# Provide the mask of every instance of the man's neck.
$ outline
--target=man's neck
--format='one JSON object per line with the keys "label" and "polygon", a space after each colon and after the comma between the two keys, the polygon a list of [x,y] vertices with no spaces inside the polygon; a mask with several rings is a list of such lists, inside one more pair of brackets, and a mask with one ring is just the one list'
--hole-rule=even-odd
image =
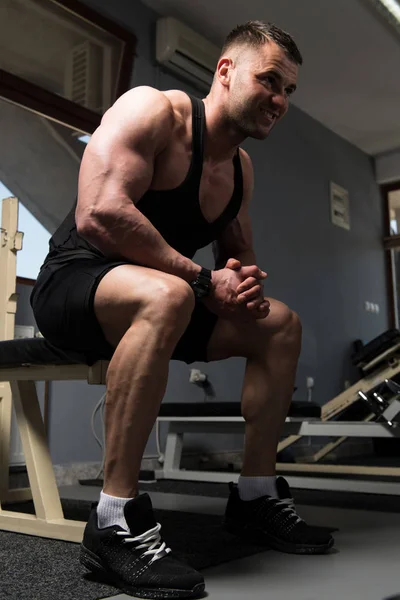
{"label": "man's neck", "polygon": [[238,146],[242,143],[245,138],[229,122],[225,121],[219,105],[213,100],[211,96],[209,96],[203,100],[205,105],[206,123],[206,131],[204,147],[204,156],[214,162],[223,162],[227,160],[232,160],[237,151]]}

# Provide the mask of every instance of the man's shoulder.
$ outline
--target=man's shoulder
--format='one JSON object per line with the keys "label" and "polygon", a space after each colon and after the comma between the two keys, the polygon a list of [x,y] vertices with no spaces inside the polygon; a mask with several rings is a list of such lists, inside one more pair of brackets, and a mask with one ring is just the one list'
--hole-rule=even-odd
{"label": "man's shoulder", "polygon": [[174,89],[161,92],[165,95],[165,96],[170,102],[174,110],[178,112],[180,115],[185,116],[189,113],[191,113],[191,101],[189,95],[181,90]]}
{"label": "man's shoulder", "polygon": [[246,198],[248,202],[252,195],[253,190],[254,186],[254,172],[253,168],[252,161],[249,155],[243,148],[239,147],[239,154],[241,162],[243,178],[243,189],[245,202],[243,203],[246,204]]}
{"label": "man's shoulder", "polygon": [[144,105],[150,111],[151,107],[157,112],[162,109],[165,112],[169,112],[177,117],[186,117],[191,111],[191,102],[188,94],[180,90],[162,90],[149,86],[136,86],[123,94],[117,101],[115,105],[121,108],[125,107],[130,108],[133,102],[135,106]]}
{"label": "man's shoulder", "polygon": [[130,89],[120,96],[115,102],[115,106],[122,105],[130,106],[134,103],[141,103],[146,102],[150,105],[156,103],[160,103],[165,105],[172,104],[166,93],[150,86],[143,86],[137,86]]}
{"label": "man's shoulder", "polygon": [[252,161],[248,153],[241,147],[239,147],[239,153],[242,164],[243,162],[246,166],[250,166],[252,165]]}
{"label": "man's shoulder", "polygon": [[239,154],[243,171],[247,177],[251,180],[253,178],[254,174],[252,161],[248,153],[241,147],[239,147]]}

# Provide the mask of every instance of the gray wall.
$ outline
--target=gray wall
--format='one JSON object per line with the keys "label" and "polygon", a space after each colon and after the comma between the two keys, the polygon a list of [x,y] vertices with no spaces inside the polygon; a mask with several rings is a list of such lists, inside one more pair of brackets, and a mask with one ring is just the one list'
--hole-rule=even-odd
{"label": "gray wall", "polygon": [[[349,362],[352,342],[358,338],[368,341],[386,329],[388,324],[384,260],[382,245],[382,206],[374,174],[374,165],[369,157],[296,108],[292,106],[288,115],[265,143],[251,140],[243,144],[253,158],[256,182],[254,197],[251,207],[256,251],[259,265],[269,273],[266,288],[268,294],[283,301],[299,313],[304,327],[303,347],[298,370],[296,400],[306,400],[305,376],[314,376],[316,384],[314,400],[323,404],[343,390],[345,380],[354,380],[356,375]],[[90,414],[103,392],[102,387],[70,382],[52,384],[50,427],[50,446],[54,463],[100,460],[100,452],[90,433]],[[190,90],[185,84],[157,68],[153,58],[155,13],[138,2],[123,0],[107,3],[103,0],[85,0],[92,6],[137,33],[138,43],[132,85],[146,84],[165,89],[172,87]],[[242,358],[210,364],[187,365],[171,362],[169,382],[164,402],[194,402],[203,400],[202,391],[188,383],[190,367],[199,367],[207,373],[216,390],[217,399],[224,401],[239,401],[244,365]],[[349,190],[351,206],[351,231],[346,231],[330,224],[329,201],[329,184],[331,180]],[[190,448],[228,450],[241,449],[242,436],[191,436],[188,440]],[[206,266],[212,266],[211,249],[203,249],[194,259]],[[363,305],[366,300],[380,304],[379,315],[366,312]],[[154,431],[146,449],[146,455],[155,453],[156,447]]]}

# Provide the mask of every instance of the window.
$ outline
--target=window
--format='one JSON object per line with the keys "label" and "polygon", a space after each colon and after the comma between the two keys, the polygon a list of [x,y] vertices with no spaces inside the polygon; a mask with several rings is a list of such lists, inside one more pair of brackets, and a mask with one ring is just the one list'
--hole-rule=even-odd
{"label": "window", "polygon": [[385,232],[384,245],[386,252],[387,275],[390,313],[390,323],[392,327],[400,328],[400,182],[384,186],[382,189],[385,205]]}
{"label": "window", "polygon": [[400,235],[400,188],[388,192],[388,204],[390,221],[390,235]]}
{"label": "window", "polygon": [[[76,198],[79,167],[86,145],[80,141],[81,132],[62,125],[15,104],[0,99],[0,121],[2,125],[2,142],[0,149],[0,199],[10,196],[17,197],[21,205],[27,209],[43,228],[37,226],[35,234],[31,231],[32,223],[25,220],[19,221],[25,236],[22,251],[17,253],[17,272],[19,276],[36,279],[39,269],[48,251],[48,239],[68,213]],[[31,261],[28,275],[28,267],[23,267],[24,261]],[[20,213],[20,220],[24,215],[23,208]]]}
{"label": "window", "polygon": [[0,4],[0,96],[89,134],[99,125],[101,116],[120,94],[128,89],[130,80],[136,41],[135,36],[75,0],[3,0]]}

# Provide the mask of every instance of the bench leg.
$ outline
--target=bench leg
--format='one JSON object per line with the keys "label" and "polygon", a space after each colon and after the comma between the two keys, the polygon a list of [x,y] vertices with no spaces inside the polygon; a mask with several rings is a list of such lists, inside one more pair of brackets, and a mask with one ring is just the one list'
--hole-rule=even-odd
{"label": "bench leg", "polygon": [[1,382],[0,385],[0,502],[5,499],[7,493],[9,488],[9,470],[10,448],[11,423],[12,413],[12,399],[10,386],[8,382]]}
{"label": "bench leg", "polygon": [[[164,478],[173,478],[173,473],[180,470],[180,465],[183,447],[183,433],[177,433],[169,431],[167,437],[165,455],[165,459],[163,467]],[[170,427],[171,430],[171,424]]]}
{"label": "bench leg", "polygon": [[10,452],[10,444],[12,421],[12,395],[9,383],[0,383],[0,508],[2,503],[7,504],[32,500],[32,493],[30,488],[9,489],[9,474]]}
{"label": "bench leg", "polygon": [[[50,455],[35,385],[34,381],[21,381],[11,383],[17,422],[24,452],[36,515],[0,510],[0,529],[47,537],[79,542],[81,541],[85,522],[68,520],[64,519],[63,512]],[[13,490],[11,496],[17,492]]]}

